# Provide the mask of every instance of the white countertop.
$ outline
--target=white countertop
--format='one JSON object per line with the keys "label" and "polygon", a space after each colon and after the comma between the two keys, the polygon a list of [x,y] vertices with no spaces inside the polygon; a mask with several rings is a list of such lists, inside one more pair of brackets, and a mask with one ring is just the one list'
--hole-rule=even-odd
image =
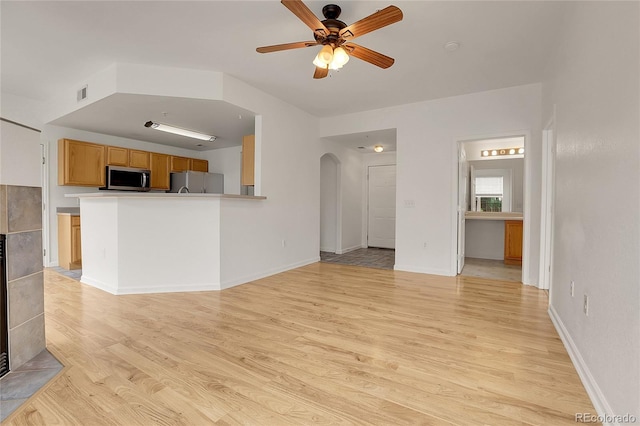
{"label": "white countertop", "polygon": [[267,198],[266,196],[254,196],[230,194],[189,193],[173,193],[151,192],[143,192],[105,191],[100,191],[102,192],[71,194],[65,194],[65,197],[78,198],[183,198],[209,198],[232,199],[263,200]]}
{"label": "white countertop", "polygon": [[465,214],[465,219],[470,220],[523,220],[523,212],[486,212],[470,211],[466,211]]}

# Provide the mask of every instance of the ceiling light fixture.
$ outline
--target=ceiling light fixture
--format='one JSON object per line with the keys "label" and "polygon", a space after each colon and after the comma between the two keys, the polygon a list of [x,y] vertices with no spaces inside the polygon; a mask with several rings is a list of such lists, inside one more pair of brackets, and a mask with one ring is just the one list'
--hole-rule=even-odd
{"label": "ceiling light fixture", "polygon": [[314,65],[320,68],[327,68],[334,70],[338,70],[342,68],[349,60],[349,56],[344,48],[340,47],[333,49],[331,45],[324,45],[320,51],[313,61]]}
{"label": "ceiling light fixture", "polygon": [[520,155],[524,154],[524,148],[520,147],[510,148],[487,150],[481,150],[481,157],[499,156]]}
{"label": "ceiling light fixture", "polygon": [[186,129],[165,124],[149,121],[144,124],[145,127],[170,133],[178,135],[212,142],[218,138],[215,136],[206,134]]}
{"label": "ceiling light fixture", "polygon": [[374,151],[377,153],[383,152],[384,149],[382,145],[377,145],[375,146],[374,147]]}

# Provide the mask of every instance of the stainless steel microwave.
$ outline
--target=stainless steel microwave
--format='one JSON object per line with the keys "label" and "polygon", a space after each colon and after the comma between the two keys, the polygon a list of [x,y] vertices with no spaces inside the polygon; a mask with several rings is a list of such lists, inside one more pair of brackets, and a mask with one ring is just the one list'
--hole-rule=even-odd
{"label": "stainless steel microwave", "polygon": [[106,186],[99,189],[114,190],[139,191],[150,191],[150,170],[146,169],[142,169],[116,166],[106,166]]}

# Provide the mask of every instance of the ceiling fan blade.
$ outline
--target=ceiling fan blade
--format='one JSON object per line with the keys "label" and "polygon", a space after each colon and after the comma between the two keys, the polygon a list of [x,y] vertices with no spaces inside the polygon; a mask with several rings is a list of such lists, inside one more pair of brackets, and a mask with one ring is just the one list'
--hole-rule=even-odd
{"label": "ceiling fan blade", "polygon": [[316,67],[315,70],[313,77],[315,79],[319,79],[327,77],[329,70],[329,68],[327,67],[323,68],[319,67]]}
{"label": "ceiling fan blade", "polygon": [[385,8],[346,27],[340,31],[339,35],[347,41],[400,21],[403,19],[403,12],[397,7],[392,5]]}
{"label": "ceiling fan blade", "polygon": [[298,42],[282,44],[277,45],[265,46],[256,48],[256,51],[260,53],[267,53],[285,50],[289,50],[293,49],[309,47],[319,44],[315,41],[307,41],[305,42]]}
{"label": "ceiling fan blade", "polygon": [[349,55],[370,63],[377,66],[385,69],[388,68],[394,64],[395,60],[392,58],[362,46],[353,43],[349,43],[342,46],[347,49]]}
{"label": "ceiling fan blade", "polygon": [[323,37],[327,37],[330,32],[326,27],[304,3],[300,0],[281,0],[281,3],[286,7],[317,34]]}

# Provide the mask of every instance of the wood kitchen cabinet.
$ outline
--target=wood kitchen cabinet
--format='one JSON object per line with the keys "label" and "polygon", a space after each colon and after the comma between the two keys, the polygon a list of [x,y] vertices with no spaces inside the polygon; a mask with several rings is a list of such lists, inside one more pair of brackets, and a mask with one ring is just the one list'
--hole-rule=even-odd
{"label": "wood kitchen cabinet", "polygon": [[80,216],[67,214],[58,214],[58,250],[59,266],[66,269],[80,269],[82,265],[81,244],[81,235]]}
{"label": "wood kitchen cabinet", "polygon": [[96,144],[67,139],[60,139],[58,142],[58,185],[65,185],[100,187],[105,186],[106,145]]}
{"label": "wood kitchen cabinet", "polygon": [[107,165],[120,166],[124,167],[128,166],[129,158],[129,151],[127,148],[108,146],[106,147],[107,153]]}
{"label": "wood kitchen cabinet", "polygon": [[151,189],[168,190],[170,189],[170,156],[166,154],[154,153],[150,153]]}
{"label": "wood kitchen cabinet", "polygon": [[148,169],[150,168],[150,152],[137,150],[129,150],[129,160],[128,165],[133,168]]}
{"label": "wood kitchen cabinet", "polygon": [[505,220],[505,229],[504,236],[505,234],[504,247],[504,263],[508,265],[522,265],[523,226],[523,220]]}
{"label": "wood kitchen cabinet", "polygon": [[191,157],[190,162],[189,170],[204,172],[208,172],[208,161],[199,159],[192,158]]}
{"label": "wood kitchen cabinet", "polygon": [[255,183],[254,175],[255,163],[255,135],[248,135],[243,137],[242,148],[241,173],[241,185],[254,185]]}
{"label": "wood kitchen cabinet", "polygon": [[179,172],[188,171],[189,169],[190,163],[190,159],[186,157],[172,156],[171,157],[171,172]]}

